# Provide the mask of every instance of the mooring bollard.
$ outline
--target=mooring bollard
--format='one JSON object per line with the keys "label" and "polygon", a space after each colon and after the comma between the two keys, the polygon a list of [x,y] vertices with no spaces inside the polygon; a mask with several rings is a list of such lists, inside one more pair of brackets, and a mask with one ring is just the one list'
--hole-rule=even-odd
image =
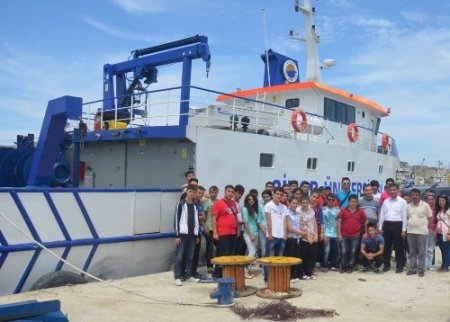
{"label": "mooring bollard", "polygon": [[218,304],[224,306],[229,306],[235,303],[233,302],[234,297],[239,296],[239,291],[234,291],[234,287],[235,279],[233,278],[219,278],[218,280],[217,278],[218,286],[218,287],[216,291],[211,293],[210,296],[211,299],[218,299]]}

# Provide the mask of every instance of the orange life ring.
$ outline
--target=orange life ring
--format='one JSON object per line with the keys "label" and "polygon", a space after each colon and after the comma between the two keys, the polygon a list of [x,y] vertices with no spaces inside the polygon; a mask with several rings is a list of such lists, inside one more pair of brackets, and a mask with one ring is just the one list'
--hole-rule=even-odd
{"label": "orange life ring", "polygon": [[[303,110],[299,109],[295,109],[297,110],[294,110],[291,116],[291,123],[293,128],[295,132],[301,132],[305,130],[308,124],[307,122],[307,118],[306,114]],[[301,118],[301,122],[299,125],[297,121],[299,114]]]}
{"label": "orange life ring", "polygon": [[385,133],[382,136],[382,142],[381,140],[382,147],[384,150],[388,150],[390,145],[389,140],[389,135]]}
{"label": "orange life ring", "polygon": [[356,124],[357,123],[350,123],[347,128],[347,135],[350,142],[355,142],[358,140],[359,136],[359,130]]}

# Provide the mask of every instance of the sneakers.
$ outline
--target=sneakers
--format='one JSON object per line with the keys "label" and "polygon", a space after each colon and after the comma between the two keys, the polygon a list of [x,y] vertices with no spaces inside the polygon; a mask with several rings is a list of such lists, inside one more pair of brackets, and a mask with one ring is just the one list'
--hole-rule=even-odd
{"label": "sneakers", "polygon": [[321,271],[324,273],[327,273],[328,272],[328,268],[326,267],[322,267]]}
{"label": "sneakers", "polygon": [[383,271],[382,269],[383,272],[388,272],[390,269],[390,267],[385,267],[387,266],[383,267]]}
{"label": "sneakers", "polygon": [[403,272],[403,268],[402,267],[398,267],[398,269],[397,267],[395,273],[402,273]]}
{"label": "sneakers", "polygon": [[376,266],[373,270],[374,273],[379,273],[380,271],[381,270],[377,267]]}
{"label": "sneakers", "polygon": [[340,273],[345,273],[346,271],[346,269],[345,268],[341,268],[339,272]]}
{"label": "sneakers", "polygon": [[200,281],[200,279],[193,277],[191,277],[187,280],[190,282],[195,282],[196,283]]}
{"label": "sneakers", "polygon": [[426,270],[433,271],[434,271],[434,267],[430,267],[426,268]]}
{"label": "sneakers", "polygon": [[410,270],[405,274],[409,276],[409,275],[413,275],[417,274],[417,271],[415,270]]}
{"label": "sneakers", "polygon": [[418,276],[420,277],[424,277],[424,272],[425,271],[421,270],[418,272]]}
{"label": "sneakers", "polygon": [[448,267],[446,268],[441,267],[440,269],[439,267],[437,271],[440,272],[449,272],[449,268]]}
{"label": "sneakers", "polygon": [[295,279],[291,279],[291,283],[296,283],[300,281],[300,279],[298,278],[293,278]]}
{"label": "sneakers", "polygon": [[362,270],[364,272],[368,272],[369,271],[369,267],[368,266],[364,266]]}
{"label": "sneakers", "polygon": [[301,278],[301,280],[309,280],[309,276],[305,275],[304,274]]}
{"label": "sneakers", "polygon": [[346,270],[347,274],[348,272],[349,274],[353,272],[353,269],[351,268],[347,268]]}
{"label": "sneakers", "polygon": [[175,279],[174,283],[175,283],[176,286],[182,286],[182,282],[181,279]]}
{"label": "sneakers", "polygon": [[317,278],[313,275],[307,277],[309,278],[307,279],[312,280],[316,280]]}
{"label": "sneakers", "polygon": [[333,266],[333,267],[330,268],[331,271],[338,271],[338,269],[337,268]]}

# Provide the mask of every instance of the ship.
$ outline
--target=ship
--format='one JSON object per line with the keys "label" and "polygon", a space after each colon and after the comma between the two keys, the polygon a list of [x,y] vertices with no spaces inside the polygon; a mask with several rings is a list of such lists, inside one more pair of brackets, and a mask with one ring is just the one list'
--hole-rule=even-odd
{"label": "ship", "polygon": [[[237,90],[231,93],[202,88],[192,83],[191,75],[194,60],[202,60],[208,72],[211,67],[211,56],[207,37],[199,35],[156,46],[135,50],[129,60],[103,66],[102,100],[84,102],[81,97],[63,96],[49,101],[37,144],[32,134],[18,136],[15,148],[0,148],[0,283],[0,295],[21,292],[36,288],[36,283],[64,272],[81,275],[80,270],[103,279],[113,279],[170,270],[175,248],[173,220],[174,208],[180,196],[186,169],[194,170],[202,186],[218,185],[221,189],[227,184],[241,184],[248,189],[261,189],[268,180],[278,187],[293,180],[311,182],[311,190],[321,186],[331,186],[333,191],[340,190],[341,177],[351,177],[353,190],[359,193],[370,180],[393,177],[400,161],[394,137],[379,131],[382,117],[389,117],[389,110],[366,98],[325,84],[321,80],[321,69],[333,65],[333,60],[319,61],[317,49],[318,39],[313,21],[315,10],[309,0],[294,3],[294,10],[304,16],[307,65],[304,80],[300,79],[298,60],[268,49],[260,56],[264,66],[263,87]],[[181,64],[181,85],[160,89],[149,87],[157,82],[159,67],[173,64]]]}

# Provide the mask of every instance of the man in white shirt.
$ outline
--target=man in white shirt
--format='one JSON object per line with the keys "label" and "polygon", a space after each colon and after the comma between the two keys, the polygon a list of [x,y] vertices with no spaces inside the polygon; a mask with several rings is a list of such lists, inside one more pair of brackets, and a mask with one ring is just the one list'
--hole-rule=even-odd
{"label": "man in white shirt", "polygon": [[394,182],[389,188],[389,198],[384,201],[381,208],[378,227],[381,234],[382,233],[385,240],[384,259],[384,263],[383,272],[386,272],[390,270],[390,262],[392,250],[392,246],[394,246],[396,262],[396,273],[402,273],[406,262],[406,259],[403,246],[403,240],[406,236],[407,219],[406,214],[407,204],[405,200],[399,196],[399,186]]}
{"label": "man in white shirt", "polygon": [[[288,208],[281,203],[281,199],[283,195],[283,191],[281,187],[277,187],[274,191],[273,199],[265,205],[265,212],[267,223],[267,231],[266,252],[266,256],[282,256],[286,238],[287,240],[287,227],[285,219],[288,213]],[[267,283],[267,271],[268,270],[264,269],[264,279]]]}

